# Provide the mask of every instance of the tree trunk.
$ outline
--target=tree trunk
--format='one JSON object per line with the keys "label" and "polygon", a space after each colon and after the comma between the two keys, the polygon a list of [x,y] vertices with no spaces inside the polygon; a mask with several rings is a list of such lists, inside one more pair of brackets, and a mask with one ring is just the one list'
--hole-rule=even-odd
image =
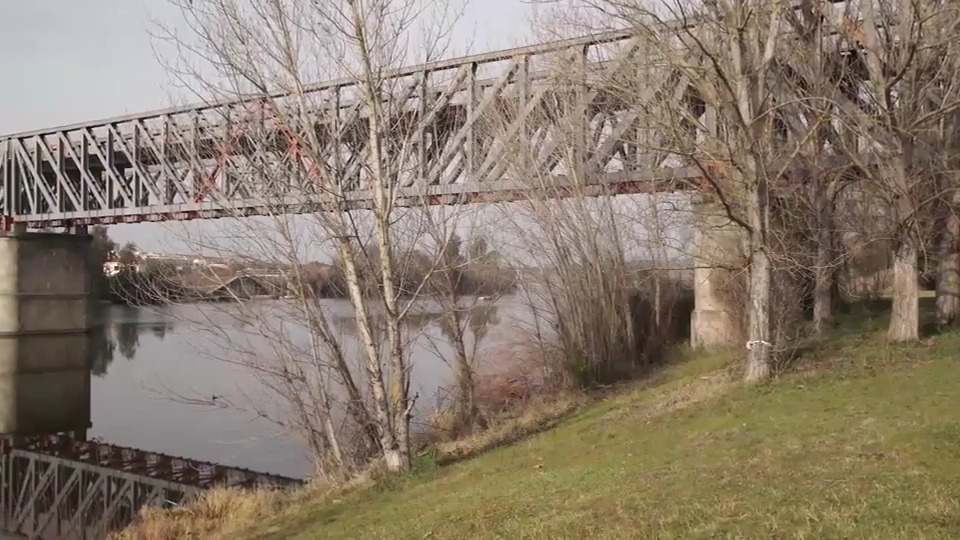
{"label": "tree trunk", "polygon": [[[390,180],[387,176],[387,167],[382,162],[379,117],[372,104],[369,121],[369,159],[374,191],[374,213],[379,251],[379,264],[386,331],[389,349],[390,367],[390,409],[392,413],[391,425],[394,431],[394,446],[385,450],[385,457],[388,469],[396,471],[408,469],[410,465],[409,444],[409,427],[412,405],[409,398],[409,388],[410,372],[404,355],[400,323],[401,313],[398,304],[398,294],[394,285],[393,248],[389,207],[393,204],[390,198]],[[372,85],[366,85],[368,103],[374,103],[375,97],[371,90]]]}
{"label": "tree trunk", "polygon": [[662,325],[662,297],[661,282],[659,270],[655,270],[653,273],[655,282],[654,307],[654,324],[655,334],[659,340],[662,336],[661,327]]}
{"label": "tree trunk", "polygon": [[960,217],[954,208],[950,208],[944,218],[944,226],[938,247],[939,255],[939,262],[936,293],[936,320],[938,327],[943,328],[956,322],[960,308]]}
{"label": "tree trunk", "polygon": [[813,319],[815,335],[823,335],[832,327],[834,319],[834,273],[828,266],[832,257],[828,247],[818,246],[817,260],[815,274]]}
{"label": "tree trunk", "polygon": [[[390,376],[389,421],[388,426],[392,431],[392,444],[384,448],[384,457],[389,470],[395,471],[408,469],[410,465],[409,440],[409,426],[413,403],[409,399],[410,371],[404,355],[400,325],[401,312],[398,305],[398,295],[394,285],[393,244],[391,237],[391,210],[393,206],[392,193],[395,186],[383,150],[380,99],[375,90],[377,77],[368,53],[364,50],[363,59],[366,81],[361,85],[368,110],[368,172],[372,181],[374,205],[373,210],[379,253],[379,266],[386,331],[389,351]],[[361,10],[353,11],[358,36],[362,35]]]}
{"label": "tree trunk", "polygon": [[770,307],[771,281],[772,277],[770,260],[765,248],[761,246],[759,249],[754,249],[750,266],[749,305],[749,316],[746,371],[745,382],[758,382],[769,378],[771,358]]}
{"label": "tree trunk", "polygon": [[918,252],[916,241],[911,234],[901,240],[901,242],[894,256],[892,313],[888,333],[888,338],[893,341],[910,341],[919,339],[919,289],[917,264]]}
{"label": "tree trunk", "polygon": [[[326,320],[313,295],[304,285],[302,269],[298,264],[293,267],[297,277],[297,294],[306,317],[311,339],[319,341],[312,344],[315,352],[320,345],[326,349],[332,359],[334,371],[340,379],[346,394],[346,411],[353,419],[356,425],[360,427],[365,439],[365,447],[370,449],[379,448],[379,437],[375,424],[372,420],[371,415],[364,401],[362,393],[355,379],[339,341],[331,338],[331,333]],[[326,411],[330,410],[328,398],[324,394],[324,402],[327,406]],[[321,364],[319,359],[315,361],[317,365]]]}
{"label": "tree trunk", "polygon": [[746,210],[747,221],[749,225],[750,267],[749,265],[747,349],[745,376],[746,383],[761,382],[769,377],[772,357],[771,312],[772,281],[773,277],[772,264],[768,250],[767,233],[769,227],[770,209],[768,195],[768,186],[762,172],[761,159],[755,157],[747,163],[752,166],[748,172],[747,180],[754,184],[748,192]]}
{"label": "tree trunk", "polygon": [[456,410],[456,422],[457,436],[463,436],[472,429],[478,417],[473,371],[461,340],[456,345],[457,350],[456,355],[457,366],[456,373],[458,388]]}
{"label": "tree trunk", "polygon": [[365,357],[363,363],[370,387],[380,448],[389,468],[396,464],[396,456],[392,454],[397,447],[380,361],[380,349],[374,337],[366,304],[367,300],[364,296],[360,286],[359,276],[350,244],[343,238],[337,238],[338,251],[344,266],[344,275],[357,324],[358,332]]}
{"label": "tree trunk", "polygon": [[448,280],[448,299],[450,306],[443,322],[443,330],[447,336],[450,344],[454,351],[455,360],[454,365],[454,374],[457,386],[456,400],[454,404],[454,415],[453,436],[458,437],[467,433],[473,426],[476,415],[475,393],[473,372],[466,349],[463,328],[463,319],[460,314],[455,292],[454,284]]}
{"label": "tree trunk", "polygon": [[817,184],[814,196],[817,215],[816,230],[817,251],[815,265],[815,273],[813,319],[815,333],[821,335],[831,328],[833,321],[833,312],[834,304],[833,293],[834,289],[833,255],[833,211],[830,199],[826,190],[826,186]]}

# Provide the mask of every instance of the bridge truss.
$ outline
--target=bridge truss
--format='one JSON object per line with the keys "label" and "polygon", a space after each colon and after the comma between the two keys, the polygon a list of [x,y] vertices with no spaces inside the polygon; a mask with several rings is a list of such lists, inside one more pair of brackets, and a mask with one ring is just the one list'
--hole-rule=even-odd
{"label": "bridge truss", "polygon": [[[35,227],[174,220],[283,212],[294,213],[338,206],[362,206],[371,200],[364,164],[368,156],[367,117],[359,85],[351,78],[317,84],[298,96],[278,95],[150,112],[0,138],[0,216]],[[401,69],[389,73],[384,86],[384,101],[397,125],[410,130],[412,148],[404,148],[403,175],[397,186],[398,204],[424,204],[517,199],[534,188],[511,165],[510,155],[521,145],[533,156],[526,169],[550,179],[551,190],[571,176],[563,140],[576,138],[576,162],[598,193],[664,191],[694,188],[701,171],[654,149],[667,146],[666,135],[643,123],[643,108],[652,100],[659,100],[708,126],[707,111],[680,70],[645,66],[642,43],[633,33],[615,32],[564,41],[501,51]],[[623,81],[642,82],[641,99],[626,100],[615,89]],[[296,177],[279,190],[262,172],[280,167]],[[307,156],[301,143],[308,137],[320,148]]]}
{"label": "bridge truss", "polygon": [[216,486],[245,487],[283,487],[300,484],[298,480],[96,442],[76,441],[64,434],[33,438],[13,444],[8,440],[3,443],[0,460],[0,520],[4,531],[32,538],[104,538],[108,532],[130,524],[144,506],[170,507],[182,504],[204,489]]}
{"label": "bridge truss", "polygon": [[[491,53],[398,70],[390,75],[388,101],[416,134],[407,169],[411,171],[400,195],[431,203],[506,194],[528,188],[511,179],[505,159],[518,140],[536,146],[539,170],[563,176],[559,130],[573,118],[585,118],[582,128],[589,140],[584,157],[591,167],[611,173],[612,184],[623,184],[619,189],[647,189],[632,183],[637,178],[683,181],[693,176],[689,170],[673,170],[624,142],[639,118],[639,104],[624,104],[604,89],[604,81],[631,70],[640,47],[638,41],[626,33],[611,34]],[[291,97],[275,97],[167,110],[14,135],[0,139],[0,214],[35,227],[169,220],[263,211],[262,179],[249,171],[270,160],[278,164],[300,158],[295,137],[289,136],[300,128],[280,119],[276,112],[293,105]],[[366,118],[354,80],[321,83],[308,91],[315,112],[309,122],[327,147],[319,165],[338,171],[338,193],[316,189],[290,193],[285,211],[306,211],[333,197],[356,201],[368,200],[361,164],[367,155]],[[551,64],[574,61],[584,68],[583,82],[574,89],[556,80]],[[544,113],[549,103],[576,96],[576,108],[560,119]],[[483,121],[508,105],[515,111],[509,124],[495,130]],[[679,81],[666,75],[661,86],[676,89]],[[684,94],[677,91],[676,101],[681,104]]]}

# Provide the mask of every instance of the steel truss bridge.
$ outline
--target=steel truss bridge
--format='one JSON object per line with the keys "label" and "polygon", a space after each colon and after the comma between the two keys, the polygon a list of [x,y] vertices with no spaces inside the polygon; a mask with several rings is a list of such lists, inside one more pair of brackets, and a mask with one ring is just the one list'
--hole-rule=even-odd
{"label": "steel truss bridge", "polygon": [[0,445],[0,517],[2,531],[29,538],[71,539],[76,538],[104,538],[108,532],[129,525],[145,505],[167,508],[184,503],[203,489],[215,486],[279,488],[301,484],[299,480],[96,442],[79,441],[62,434],[3,441]]}
{"label": "steel truss bridge", "polygon": [[[0,217],[33,228],[191,219],[283,212],[307,212],[333,204],[362,206],[371,196],[363,165],[368,154],[367,119],[357,83],[352,78],[316,84],[299,96],[277,95],[164,110],[0,137]],[[706,121],[707,109],[693,94],[682,73],[668,69],[637,71],[643,48],[636,36],[623,31],[495,52],[396,70],[388,74],[384,101],[410,133],[412,145],[402,169],[409,171],[398,190],[399,204],[436,204],[521,198],[531,186],[512,171],[509,158],[521,144],[532,158],[527,169],[560,184],[570,173],[564,162],[564,143],[574,125],[578,146],[576,163],[595,180],[595,191],[618,193],[692,188],[701,171],[670,161],[664,153],[648,150],[662,145],[665,137],[642,125],[642,98],[627,101],[611,89],[625,77],[646,83],[640,95],[666,102]],[[258,169],[284,166],[293,178],[278,192]],[[309,102],[309,111],[298,127],[284,111],[295,110],[301,100]],[[558,78],[556,65],[578,66],[576,81]],[[309,136],[324,150],[306,156],[299,141]],[[320,167],[336,179],[324,185],[315,174]],[[491,118],[510,119],[491,127]]]}

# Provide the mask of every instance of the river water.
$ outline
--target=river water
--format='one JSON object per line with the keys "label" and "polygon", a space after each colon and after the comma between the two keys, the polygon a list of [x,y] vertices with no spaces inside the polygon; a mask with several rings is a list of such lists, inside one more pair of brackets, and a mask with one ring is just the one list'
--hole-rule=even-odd
{"label": "river water", "polygon": [[[307,477],[313,468],[305,444],[295,435],[252,410],[276,410],[277,402],[251,370],[234,361],[239,349],[271,351],[271,341],[250,330],[255,326],[230,317],[230,305],[182,305],[157,308],[103,306],[92,340],[89,437],[101,438],[104,442],[293,477]],[[428,305],[412,318],[412,353],[414,390],[419,396],[417,414],[422,418],[451,382],[451,369],[441,357],[450,352]],[[470,310],[477,322],[472,328],[468,340],[482,327],[485,333],[477,348],[479,358],[497,358],[499,362],[509,361],[512,344],[516,343],[527,318],[518,298],[504,298],[493,304],[477,301]],[[324,309],[348,336],[353,323],[348,301],[324,300]],[[262,313],[268,313],[283,301],[264,301]],[[245,343],[244,347],[234,348],[235,343]]]}

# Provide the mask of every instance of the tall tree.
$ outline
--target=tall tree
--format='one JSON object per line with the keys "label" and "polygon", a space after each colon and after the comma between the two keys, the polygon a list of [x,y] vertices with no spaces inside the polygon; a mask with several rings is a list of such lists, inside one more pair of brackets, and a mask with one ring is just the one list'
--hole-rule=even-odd
{"label": "tall tree", "polygon": [[[418,0],[345,0],[292,2],[287,0],[172,0],[181,10],[193,35],[184,37],[169,32],[187,59],[204,61],[208,71],[189,70],[187,79],[203,98],[220,97],[232,104],[211,110],[210,116],[218,116],[218,162],[201,194],[243,217],[250,201],[267,216],[260,222],[239,220],[232,234],[220,238],[213,249],[245,250],[286,268],[294,299],[287,314],[257,313],[252,305],[246,315],[267,336],[277,352],[276,366],[253,358],[243,361],[279,393],[294,413],[289,421],[307,437],[323,470],[343,472],[372,459],[382,460],[391,471],[410,467],[410,424],[415,398],[410,389],[412,368],[402,323],[424,284],[400,284],[406,265],[417,258],[403,250],[423,228],[405,217],[399,202],[405,186],[415,196],[428,147],[427,134],[434,117],[422,116],[436,97],[432,72],[390,74],[413,60],[436,60],[452,20],[453,6]],[[311,294],[303,263],[318,246],[335,254],[356,321],[357,346],[343,342],[330,324],[329,315]],[[283,324],[301,320],[309,329],[309,346],[292,342]],[[344,77],[350,82],[316,87],[314,81]],[[351,427],[345,431],[337,415],[344,408]],[[361,440],[360,451],[352,451],[346,441]],[[242,239],[229,249],[223,245],[231,239]],[[196,163],[197,155],[184,155],[183,160]],[[357,193],[366,194],[362,205],[354,199]],[[305,206],[291,209],[291,201]]]}
{"label": "tall tree", "polygon": [[801,221],[808,230],[813,252],[808,263],[813,275],[813,325],[815,334],[823,334],[832,324],[839,290],[836,277],[844,255],[839,249],[837,203],[844,187],[843,176],[836,171],[842,152],[836,141],[853,133],[845,125],[830,121],[837,116],[834,105],[842,93],[844,82],[849,79],[842,42],[834,37],[828,15],[836,4],[827,0],[802,0],[797,7],[786,12],[786,19],[790,33],[787,39],[789,45],[778,51],[777,68],[789,83],[785,89],[793,98],[781,104],[785,125],[796,138],[810,135],[799,149],[804,171],[803,177],[792,179],[806,184],[806,199],[798,210],[810,218]]}
{"label": "tall tree", "polygon": [[[745,381],[762,381],[769,376],[777,345],[773,330],[774,259],[778,233],[772,228],[776,185],[796,160],[800,143],[808,134],[786,138],[780,109],[789,96],[784,96],[785,76],[777,67],[777,56],[785,45],[783,27],[793,4],[787,1],[757,2],[746,0],[723,0],[700,3],[675,0],[654,7],[622,0],[584,0],[589,7],[638,33],[648,54],[638,76],[618,90],[628,102],[643,103],[645,127],[658,136],[644,143],[699,169],[718,210],[745,236],[748,267]],[[650,88],[651,73],[668,80],[666,88]]]}
{"label": "tall tree", "polygon": [[[938,175],[938,191],[941,195],[937,205],[936,226],[937,234],[936,323],[941,329],[954,324],[960,319],[960,174],[956,171],[960,171],[960,111],[955,111],[945,115],[937,127],[936,134],[941,149],[940,153],[941,171]],[[960,65],[949,72],[945,72],[941,75],[948,77],[954,76]]]}
{"label": "tall tree", "polygon": [[890,0],[880,0],[856,5],[838,16],[835,25],[844,39],[857,78],[855,86],[838,106],[847,124],[856,128],[857,136],[844,139],[846,154],[855,162],[876,196],[880,198],[893,228],[893,305],[888,337],[895,341],[916,340],[919,336],[919,257],[927,244],[929,221],[935,203],[946,194],[937,179],[943,172],[940,156],[949,151],[938,127],[960,106],[960,78],[956,77],[958,62],[956,33],[960,28],[960,8],[954,2]]}

